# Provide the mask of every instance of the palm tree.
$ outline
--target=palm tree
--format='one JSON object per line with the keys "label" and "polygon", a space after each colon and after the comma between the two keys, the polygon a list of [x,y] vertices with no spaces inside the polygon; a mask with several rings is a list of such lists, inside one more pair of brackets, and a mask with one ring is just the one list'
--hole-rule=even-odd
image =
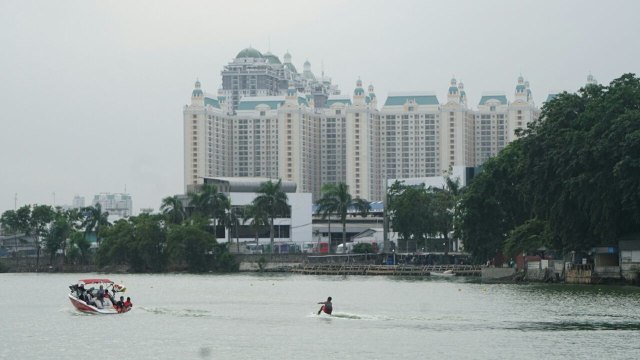
{"label": "palm tree", "polygon": [[269,220],[267,214],[265,213],[259,208],[253,205],[246,206],[245,215],[243,218],[243,224],[249,222],[254,231],[256,244],[257,246],[259,242],[259,233],[261,229],[269,224]]}
{"label": "palm tree", "polygon": [[327,214],[336,213],[340,218],[343,228],[343,248],[346,249],[346,218],[349,210],[352,208],[359,212],[364,217],[368,212],[370,208],[369,202],[360,198],[353,198],[349,192],[348,186],[344,183],[339,183],[337,184],[325,184],[322,188],[322,196],[318,203],[318,213]]}
{"label": "palm tree", "polygon": [[455,222],[460,214],[459,203],[463,190],[460,185],[459,178],[453,179],[449,176],[445,176],[445,187],[441,189],[436,187],[434,190],[437,202],[436,213],[437,215],[435,221],[437,227],[446,244],[445,255],[447,255],[451,247],[449,235],[449,231],[455,231]]}
{"label": "palm tree", "polygon": [[177,195],[169,196],[162,199],[162,203],[160,209],[167,219],[173,224],[180,224],[185,219],[186,215],[184,207],[182,202]]}
{"label": "palm tree", "polygon": [[222,219],[222,223],[227,230],[228,230],[227,241],[230,244],[232,236],[232,231],[235,230],[237,249],[238,253],[240,252],[239,247],[238,228],[240,224],[240,218],[237,212],[238,212],[237,208],[231,208],[230,203],[225,207],[228,209],[225,213]]}
{"label": "palm tree", "polygon": [[[317,202],[318,206],[316,210],[316,214],[320,214],[322,219],[325,220],[329,219],[328,220],[328,246],[331,247],[332,236],[331,235],[331,211],[332,211],[330,206],[322,206],[321,203],[326,201],[321,199],[321,200]],[[318,240],[318,246],[317,248],[319,252],[320,246],[320,240]]]}
{"label": "palm tree", "polygon": [[83,208],[82,212],[85,217],[83,221],[81,226],[85,229],[85,234],[87,235],[92,232],[95,232],[96,236],[96,240],[98,247],[100,244],[100,233],[102,228],[110,226],[111,224],[108,220],[109,212],[102,212],[101,204],[99,203],[94,204],[96,205]]}
{"label": "palm tree", "polygon": [[197,193],[189,193],[188,195],[190,199],[189,205],[193,208],[192,212],[204,216],[213,220],[213,235],[216,236],[216,229],[218,220],[223,219],[225,212],[229,208],[230,203],[227,197],[224,193],[219,192],[216,186],[212,184],[203,184]]}
{"label": "palm tree", "polygon": [[274,219],[279,216],[289,216],[289,211],[288,198],[286,194],[282,189],[280,179],[276,184],[270,180],[261,184],[257,191],[259,195],[253,200],[253,205],[260,209],[259,211],[263,212],[269,217],[270,231],[270,244],[271,248],[270,251],[273,256],[274,236]]}

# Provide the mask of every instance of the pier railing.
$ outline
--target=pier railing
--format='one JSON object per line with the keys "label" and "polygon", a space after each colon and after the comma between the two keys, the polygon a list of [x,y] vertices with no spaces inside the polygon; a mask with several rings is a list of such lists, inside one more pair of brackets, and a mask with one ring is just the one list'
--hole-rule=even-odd
{"label": "pier railing", "polygon": [[314,275],[379,275],[402,276],[428,276],[432,273],[442,273],[449,271],[458,276],[479,276],[481,272],[481,266],[475,265],[407,265],[403,264],[397,265],[347,264],[349,263],[338,264],[321,264],[308,263],[289,268],[289,271],[294,273]]}

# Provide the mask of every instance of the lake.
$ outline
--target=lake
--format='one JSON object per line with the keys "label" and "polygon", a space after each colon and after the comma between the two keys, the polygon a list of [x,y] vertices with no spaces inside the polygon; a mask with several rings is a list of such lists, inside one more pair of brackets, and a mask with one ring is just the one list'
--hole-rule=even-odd
{"label": "lake", "polygon": [[[104,359],[468,359],[516,359],[527,358],[550,359],[640,359],[640,287],[545,285],[483,284],[474,279],[450,278],[400,279],[396,277],[322,276],[241,273],[232,275],[0,274],[0,359],[90,359],[98,356]],[[82,314],[76,311],[67,298],[68,286],[81,278],[108,277],[126,286],[134,304],[133,310],[127,314],[103,316]],[[334,314],[317,316],[318,303],[329,296],[333,296]]]}

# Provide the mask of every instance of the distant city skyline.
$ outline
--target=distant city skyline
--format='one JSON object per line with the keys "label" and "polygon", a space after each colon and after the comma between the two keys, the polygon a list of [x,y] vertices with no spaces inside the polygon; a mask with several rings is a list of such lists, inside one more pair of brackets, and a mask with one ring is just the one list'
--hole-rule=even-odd
{"label": "distant city skyline", "polygon": [[434,91],[442,103],[446,97],[446,87],[452,77],[464,82],[470,107],[477,106],[483,91],[503,91],[510,99],[514,82],[520,74],[530,81],[536,106],[541,106],[548,94],[564,90],[573,92],[584,85],[590,73],[604,86],[624,73],[640,73],[640,47],[636,45],[640,26],[635,18],[640,9],[637,1],[518,1],[468,1],[437,3],[418,1],[379,2],[326,0],[318,8],[299,1],[229,3],[222,7],[218,3],[192,0],[176,3],[160,3],[144,0],[133,3],[50,1],[38,0],[22,2],[5,2],[0,5],[0,69],[0,162],[0,212],[29,204],[69,203],[77,193],[85,196],[127,188],[135,202],[134,214],[142,208],[158,209],[163,197],[184,192],[182,106],[188,103],[195,79],[199,79],[207,91],[216,92],[222,81],[220,70],[242,49],[250,46],[282,57],[288,51],[296,67],[302,67],[307,59],[316,75],[323,69],[344,94],[351,94],[354,82],[361,77],[365,87],[372,83],[380,100],[397,91]]}

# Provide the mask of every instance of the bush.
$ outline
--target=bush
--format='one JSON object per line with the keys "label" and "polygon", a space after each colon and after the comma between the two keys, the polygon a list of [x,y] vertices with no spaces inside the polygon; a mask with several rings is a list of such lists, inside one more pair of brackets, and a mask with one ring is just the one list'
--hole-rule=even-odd
{"label": "bush", "polygon": [[374,253],[373,247],[372,244],[366,243],[359,243],[355,245],[354,244],[352,252],[354,253],[361,254]]}

